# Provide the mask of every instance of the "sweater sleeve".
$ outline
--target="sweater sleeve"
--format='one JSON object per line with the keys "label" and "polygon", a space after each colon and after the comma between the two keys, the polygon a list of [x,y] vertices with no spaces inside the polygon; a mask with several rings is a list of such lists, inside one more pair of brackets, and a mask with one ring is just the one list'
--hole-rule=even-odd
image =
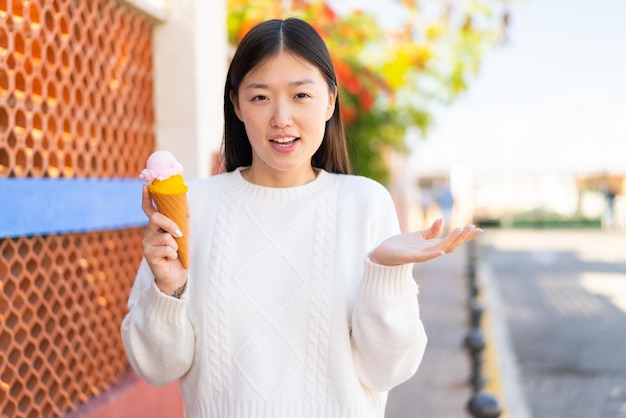
{"label": "sweater sleeve", "polygon": [[123,344],[130,363],[135,372],[145,380],[156,386],[165,385],[183,376],[191,366],[194,354],[195,338],[192,327],[186,313],[187,305],[187,293],[192,284],[190,279],[187,291],[179,300],[161,292],[156,285],[148,263],[143,259],[130,295],[128,303],[129,311],[122,323],[121,330]]}
{"label": "sweater sleeve", "polygon": [[[408,379],[416,372],[425,351],[427,337],[419,315],[418,294],[418,287],[412,275],[413,263],[397,266],[385,266],[374,263],[365,255],[363,274],[362,278],[356,290],[356,296],[352,311],[352,322],[351,341],[356,370],[360,380],[366,386],[377,391],[387,391]],[[385,189],[379,193],[370,195],[374,200],[369,211],[369,251],[389,237],[400,233],[397,215],[391,196]]]}
{"label": "sweater sleeve", "polygon": [[352,347],[356,370],[362,383],[373,390],[386,391],[410,378],[416,372],[424,353],[427,339],[424,328],[419,316],[419,310],[417,298],[418,288],[411,274],[412,264],[397,266],[380,266],[366,259],[364,277],[358,288],[353,314],[352,331]]}

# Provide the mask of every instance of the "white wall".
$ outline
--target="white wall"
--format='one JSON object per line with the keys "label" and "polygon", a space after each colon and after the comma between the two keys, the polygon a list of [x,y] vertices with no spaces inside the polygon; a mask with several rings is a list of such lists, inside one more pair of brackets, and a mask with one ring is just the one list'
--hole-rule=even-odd
{"label": "white wall", "polygon": [[157,149],[166,149],[174,153],[185,168],[185,178],[190,179],[209,176],[212,154],[219,151],[223,128],[223,87],[227,65],[226,0],[162,0],[162,20],[155,26],[153,37],[155,127]]}

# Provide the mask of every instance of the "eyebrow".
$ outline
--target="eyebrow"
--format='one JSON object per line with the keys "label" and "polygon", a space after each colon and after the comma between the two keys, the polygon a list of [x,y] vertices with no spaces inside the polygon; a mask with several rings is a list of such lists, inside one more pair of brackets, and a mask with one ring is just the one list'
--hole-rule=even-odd
{"label": "eyebrow", "polygon": [[[295,87],[308,84],[318,84],[312,79],[307,79],[309,78],[295,81],[289,83],[290,86]],[[254,83],[254,82],[245,86],[244,89],[269,89],[269,85],[262,83]]]}

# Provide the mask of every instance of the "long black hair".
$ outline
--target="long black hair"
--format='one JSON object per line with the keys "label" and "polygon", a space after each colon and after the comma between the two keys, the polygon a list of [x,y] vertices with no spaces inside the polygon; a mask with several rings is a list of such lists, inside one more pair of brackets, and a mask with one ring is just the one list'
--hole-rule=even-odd
{"label": "long black hair", "polygon": [[[249,71],[280,52],[285,51],[306,61],[317,67],[325,78],[331,91],[337,92],[337,80],[331,57],[324,40],[312,26],[303,20],[294,17],[283,20],[275,19],[262,22],[250,30],[241,41],[235,53],[228,70],[224,91],[224,119],[223,156],[226,171],[232,171],[239,167],[252,165],[252,149],[243,122],[237,117],[231,98],[231,92],[237,94],[240,83]],[[312,157],[312,166],[336,173],[349,174],[351,170],[347,150],[344,130],[340,115],[340,102],[337,96],[333,116],[327,121],[323,140],[319,148]]]}

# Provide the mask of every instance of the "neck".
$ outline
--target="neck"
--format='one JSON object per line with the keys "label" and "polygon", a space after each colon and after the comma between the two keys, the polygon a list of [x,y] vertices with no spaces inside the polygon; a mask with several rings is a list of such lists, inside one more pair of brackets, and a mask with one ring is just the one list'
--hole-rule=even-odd
{"label": "neck", "polygon": [[319,172],[310,167],[297,173],[289,172],[275,172],[271,173],[265,172],[262,173],[253,166],[250,167],[241,171],[243,178],[247,181],[253,184],[266,187],[279,188],[297,187],[308,183],[316,179]]}

